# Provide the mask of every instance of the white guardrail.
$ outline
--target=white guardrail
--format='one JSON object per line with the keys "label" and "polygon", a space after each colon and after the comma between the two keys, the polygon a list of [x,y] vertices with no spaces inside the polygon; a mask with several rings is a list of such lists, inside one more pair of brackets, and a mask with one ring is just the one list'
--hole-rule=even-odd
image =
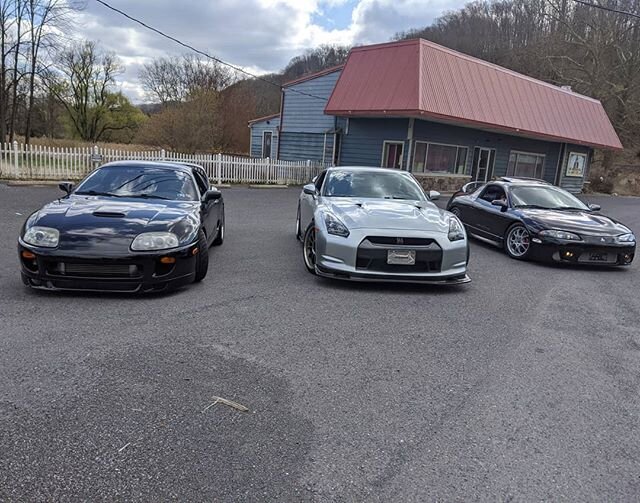
{"label": "white guardrail", "polygon": [[94,169],[107,162],[123,160],[172,161],[195,163],[201,165],[214,183],[301,184],[308,182],[326,166],[321,163],[309,161],[286,161],[217,154],[186,154],[162,150],[132,151],[95,147],[50,147],[38,145],[25,145],[15,142],[0,144],[0,178],[30,180],[77,180],[83,178]]}

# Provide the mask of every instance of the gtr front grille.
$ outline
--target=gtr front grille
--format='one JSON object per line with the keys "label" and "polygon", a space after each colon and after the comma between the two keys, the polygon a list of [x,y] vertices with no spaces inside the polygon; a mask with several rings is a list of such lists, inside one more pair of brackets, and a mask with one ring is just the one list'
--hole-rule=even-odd
{"label": "gtr front grille", "polygon": [[[356,269],[361,270],[394,273],[413,273],[440,272],[442,265],[442,250],[435,240],[429,238],[379,237],[366,237],[359,245],[356,260]],[[416,255],[414,265],[387,264],[387,258],[389,250],[414,250]]]}

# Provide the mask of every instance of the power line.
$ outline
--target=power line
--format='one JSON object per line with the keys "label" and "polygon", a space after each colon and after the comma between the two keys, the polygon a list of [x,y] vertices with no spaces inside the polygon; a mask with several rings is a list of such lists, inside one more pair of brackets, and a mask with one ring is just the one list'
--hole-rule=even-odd
{"label": "power line", "polygon": [[583,5],[608,11],[640,19],[640,15],[630,12],[616,9],[602,5],[588,2],[581,0],[572,0],[575,2]]}
{"label": "power line", "polygon": [[[136,23],[153,32],[205,57],[206,58],[231,68],[236,71],[281,89],[281,85],[273,81],[247,71],[237,66],[215,57],[156,28],[134,17],[102,0],[95,0],[96,2]],[[298,94],[325,101],[328,101],[327,98],[318,96],[291,88],[290,90]]]}

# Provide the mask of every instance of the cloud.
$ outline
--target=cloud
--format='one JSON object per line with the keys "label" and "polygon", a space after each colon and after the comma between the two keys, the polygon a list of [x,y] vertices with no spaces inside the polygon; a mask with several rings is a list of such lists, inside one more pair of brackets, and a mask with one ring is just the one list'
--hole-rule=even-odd
{"label": "cloud", "polygon": [[[308,49],[323,44],[352,45],[387,41],[396,33],[403,30],[425,26],[444,11],[461,6],[462,0],[202,0],[138,0],[134,2],[122,0],[109,0],[113,6],[173,36],[235,65],[260,72],[275,72],[284,68],[290,59]],[[188,50],[152,32],[93,1],[89,1],[87,8],[76,16],[76,36],[98,41],[102,48],[116,53],[125,65],[127,71],[121,77],[123,91],[135,101],[144,101],[145,97],[137,81],[138,72],[143,64],[156,57],[186,53]],[[331,15],[333,9],[350,9],[351,22],[341,28],[336,28]]]}

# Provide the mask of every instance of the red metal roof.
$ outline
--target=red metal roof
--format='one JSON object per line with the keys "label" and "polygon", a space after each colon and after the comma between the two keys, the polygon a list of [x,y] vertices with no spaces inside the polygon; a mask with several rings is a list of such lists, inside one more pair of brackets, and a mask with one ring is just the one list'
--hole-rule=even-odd
{"label": "red metal roof", "polygon": [[428,119],[524,136],[611,149],[621,149],[622,145],[601,103],[597,100],[555,86],[421,39],[410,40],[353,48],[325,109],[326,114],[346,116],[404,116]]}

